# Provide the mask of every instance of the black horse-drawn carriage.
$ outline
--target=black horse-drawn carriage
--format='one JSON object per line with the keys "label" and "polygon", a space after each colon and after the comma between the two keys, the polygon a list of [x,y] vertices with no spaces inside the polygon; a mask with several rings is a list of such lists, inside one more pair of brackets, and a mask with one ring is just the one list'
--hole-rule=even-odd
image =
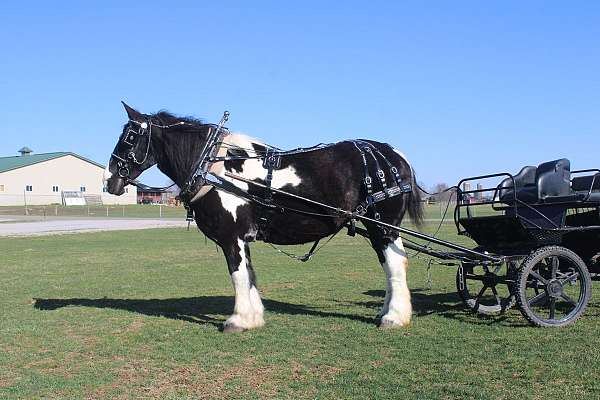
{"label": "black horse-drawn carriage", "polygon": [[[526,166],[516,175],[504,173],[467,178],[459,181],[454,219],[459,234],[470,237],[480,246],[474,250],[486,256],[462,255],[457,273],[457,289],[464,302],[475,311],[487,314],[503,312],[516,303],[527,320],[537,326],[561,326],[573,322],[584,312],[591,295],[591,277],[600,272],[600,170],[594,169],[570,171],[570,160],[561,159],[544,163],[537,167]],[[502,179],[499,185],[471,190],[469,184],[479,180]],[[446,259],[456,258],[456,253],[433,254]]]}

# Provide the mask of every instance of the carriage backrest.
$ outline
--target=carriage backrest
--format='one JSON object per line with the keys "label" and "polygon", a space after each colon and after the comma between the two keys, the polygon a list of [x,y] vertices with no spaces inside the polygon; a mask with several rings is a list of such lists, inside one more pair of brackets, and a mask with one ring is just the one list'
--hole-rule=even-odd
{"label": "carriage backrest", "polygon": [[[570,163],[568,159],[559,159],[540,164],[538,167],[528,166],[522,168],[520,172],[514,176],[514,185],[516,189],[516,198],[521,201],[527,203],[547,202],[548,201],[557,200],[562,197],[572,195],[570,184]],[[502,181],[498,187],[500,201],[511,204],[514,200],[513,187],[513,179],[507,178]]]}
{"label": "carriage backrest", "polygon": [[[579,191],[588,192],[591,187],[593,191],[597,191],[600,190],[600,173],[598,173],[593,175],[583,176],[576,177],[572,179],[572,189],[575,191]],[[593,189],[592,187],[593,182]]]}
{"label": "carriage backrest", "polygon": [[[520,200],[528,203],[537,201],[536,176],[537,168],[534,166],[524,166],[518,174],[514,175],[514,185],[517,191],[517,198]],[[513,189],[513,180],[509,178],[505,178],[498,187],[500,199],[504,202],[510,202],[514,200]]]}
{"label": "carriage backrest", "polygon": [[549,198],[554,197],[561,197],[571,195],[570,180],[570,161],[565,158],[543,163],[537,167],[536,178],[536,183],[539,201],[544,201]]}

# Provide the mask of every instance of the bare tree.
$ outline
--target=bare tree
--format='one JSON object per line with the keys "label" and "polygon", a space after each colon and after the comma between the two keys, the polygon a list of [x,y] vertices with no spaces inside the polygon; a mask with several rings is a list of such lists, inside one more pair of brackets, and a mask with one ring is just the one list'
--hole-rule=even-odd
{"label": "bare tree", "polygon": [[449,186],[445,183],[437,183],[431,190],[431,194],[430,199],[436,202],[447,202],[450,198],[454,196],[455,189],[453,188],[449,190]]}

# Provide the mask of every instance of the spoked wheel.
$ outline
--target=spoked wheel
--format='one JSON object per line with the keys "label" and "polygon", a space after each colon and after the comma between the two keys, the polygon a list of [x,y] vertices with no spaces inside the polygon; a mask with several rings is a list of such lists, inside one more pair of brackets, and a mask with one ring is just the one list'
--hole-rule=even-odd
{"label": "spoked wheel", "polygon": [[517,276],[517,285],[516,298],[522,313],[528,321],[535,325],[544,327],[563,326],[572,323],[583,314],[590,298],[591,292],[591,277],[586,265],[577,254],[566,248],[558,246],[548,246],[536,250],[524,260]]}
{"label": "spoked wheel", "polygon": [[466,264],[457,270],[456,281],[458,293],[466,306],[473,311],[483,314],[490,315],[503,313],[512,307],[515,303],[515,297],[512,288],[514,284],[516,276],[516,271],[514,266],[511,262],[506,265],[491,266]]}

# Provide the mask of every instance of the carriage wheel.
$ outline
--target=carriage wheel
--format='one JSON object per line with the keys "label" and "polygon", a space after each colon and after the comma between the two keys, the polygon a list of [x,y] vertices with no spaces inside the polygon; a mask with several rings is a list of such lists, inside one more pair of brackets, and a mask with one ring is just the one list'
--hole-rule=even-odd
{"label": "carriage wheel", "polygon": [[591,277],[586,265],[577,254],[566,248],[558,246],[548,246],[536,250],[524,260],[517,276],[517,285],[516,298],[522,313],[528,321],[535,325],[544,327],[563,326],[570,324],[583,314],[590,298],[591,292]]}
{"label": "carriage wheel", "polygon": [[515,303],[515,297],[512,288],[516,274],[516,269],[512,262],[506,265],[492,266],[465,264],[457,270],[456,279],[456,284],[458,293],[466,306],[473,311],[483,314],[490,315],[503,313],[512,307]]}

